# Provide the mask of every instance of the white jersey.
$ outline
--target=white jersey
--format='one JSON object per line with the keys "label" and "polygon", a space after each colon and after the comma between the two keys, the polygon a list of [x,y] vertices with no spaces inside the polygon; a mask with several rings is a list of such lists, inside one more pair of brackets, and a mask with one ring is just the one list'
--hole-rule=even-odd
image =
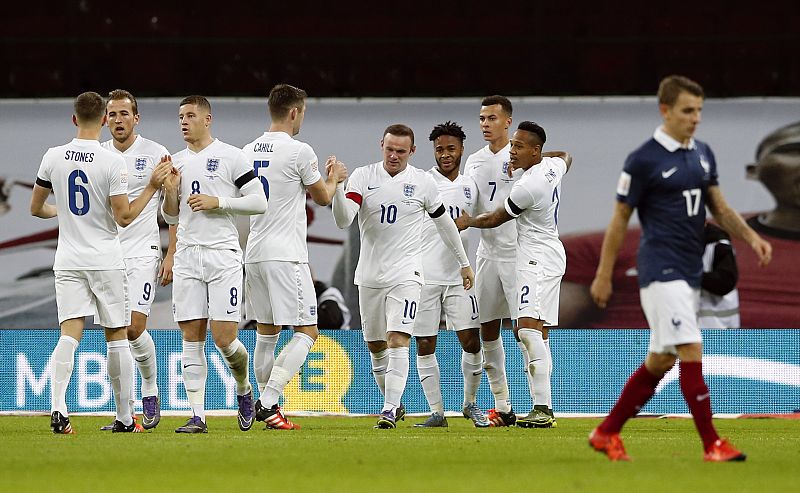
{"label": "white jersey", "polygon": [[[151,199],[136,219],[126,228],[118,227],[119,238],[125,258],[148,257],[161,257],[160,238],[157,217],[161,196],[160,190]],[[162,157],[170,154],[165,147],[153,141],[137,135],[133,144],[124,152],[120,152],[113,144],[113,140],[106,141],[101,144],[104,148],[122,156],[125,160],[128,174],[128,195],[130,200],[139,197],[149,182],[154,169],[159,163]]]}
{"label": "white jersey", "polygon": [[435,183],[429,174],[424,171],[409,165],[403,171],[392,177],[384,170],[383,161],[355,169],[350,177],[346,189],[346,195],[361,204],[358,213],[361,243],[359,259],[354,278],[355,285],[371,288],[393,287],[410,281],[424,284],[421,247],[422,241],[421,236],[424,213],[434,213],[442,205]]}
{"label": "white jersey", "polygon": [[188,149],[181,150],[173,156],[173,164],[181,173],[181,179],[179,199],[179,222],[177,232],[177,251],[187,247],[197,245],[215,249],[228,249],[241,252],[238,231],[235,224],[235,213],[228,211],[216,210],[193,212],[186,202],[189,195],[193,193],[200,193],[217,197],[241,197],[240,189],[254,174],[242,150],[215,139],[212,143],[202,150],[196,153]]}
{"label": "white jersey", "polygon": [[306,187],[315,183],[321,179],[317,156],[309,145],[294,139],[285,132],[265,132],[262,136],[245,146],[243,150],[248,160],[262,184],[269,203],[269,213],[250,216],[250,232],[247,242],[245,262],[250,263],[266,261],[287,261],[308,263],[306,200]]}
{"label": "white jersey", "polygon": [[518,239],[517,265],[529,267],[541,266],[545,274],[555,276],[564,276],[566,264],[565,250],[559,238],[557,225],[561,183],[563,177],[567,170],[565,161],[560,158],[544,157],[541,162],[528,169],[513,187],[505,205],[506,211],[516,219]]}
{"label": "white jersey", "polygon": [[103,270],[124,269],[123,255],[110,202],[110,196],[127,194],[127,172],[124,160],[120,156],[104,149],[97,140],[73,139],[70,143],[49,149],[43,157],[37,176],[37,184],[53,190],[58,212],[59,235],[53,270]]}
{"label": "white jersey", "polygon": [[[491,152],[488,145],[469,156],[465,164],[465,174],[473,179],[478,188],[478,200],[476,214],[493,211],[502,206],[516,180],[523,174],[519,171],[515,171],[513,178],[508,176],[510,142],[496,154]],[[507,223],[494,228],[480,230],[480,240],[476,256],[490,260],[501,261],[514,261],[516,257],[516,246],[517,232],[514,224]]]}
{"label": "white jersey", "polygon": [[[425,284],[444,285],[462,285],[463,281],[460,274],[460,265],[449,248],[445,244],[438,233],[435,223],[430,217],[424,217],[422,236],[423,268]],[[447,213],[454,219],[461,215],[462,210],[474,216],[477,199],[477,187],[471,178],[460,174],[452,181],[440,173],[438,168],[434,167],[428,172],[433,178]],[[466,252],[467,246],[467,230],[461,232],[462,241]]]}

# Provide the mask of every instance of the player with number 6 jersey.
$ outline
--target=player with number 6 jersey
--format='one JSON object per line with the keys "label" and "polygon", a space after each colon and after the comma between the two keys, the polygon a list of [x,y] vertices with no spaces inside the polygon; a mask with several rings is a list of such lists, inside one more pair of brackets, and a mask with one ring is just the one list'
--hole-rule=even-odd
{"label": "player with number 6 jersey", "polygon": [[407,125],[395,124],[386,128],[382,139],[383,161],[355,169],[346,188],[337,186],[333,202],[334,217],[340,229],[349,226],[357,214],[359,218],[361,246],[354,282],[358,285],[363,334],[371,355],[374,378],[385,399],[376,428],[396,428],[396,420],[403,419],[405,411],[400,401],[407,381],[409,365],[409,347],[424,277],[422,266],[421,236],[423,215],[427,213],[433,220],[442,239],[456,258],[461,269],[462,282],[465,289],[471,288],[474,276],[453,220],[446,214],[435,183],[429,174],[408,164],[408,160],[415,150],[413,132]]}
{"label": "player with number 6 jersey", "polygon": [[262,188],[244,154],[240,149],[212,138],[210,128],[212,120],[210,103],[204,96],[188,96],[180,102],[179,121],[187,148],[175,154],[176,173],[166,181],[163,214],[169,224],[178,224],[174,269],[173,306],[174,317],[183,332],[182,375],[193,415],[185,425],[175,430],[179,433],[205,433],[205,389],[208,369],[205,351],[205,341],[209,319],[214,342],[236,381],[239,426],[242,431],[250,430],[254,421],[253,393],[248,375],[249,353],[237,337],[242,295],[242,254],[234,221],[234,214],[260,214],[266,211],[267,201]]}

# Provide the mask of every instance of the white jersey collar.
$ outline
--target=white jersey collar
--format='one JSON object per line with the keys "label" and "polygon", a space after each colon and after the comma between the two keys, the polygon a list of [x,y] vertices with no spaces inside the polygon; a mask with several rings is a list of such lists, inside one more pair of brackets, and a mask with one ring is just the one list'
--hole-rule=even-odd
{"label": "white jersey collar", "polygon": [[[660,126],[654,131],[653,138],[667,150],[670,152],[674,152],[679,149],[684,147],[683,145],[665,132],[662,126]],[[696,148],[696,143],[694,138],[691,138],[688,144],[689,145],[684,148],[692,150]]]}
{"label": "white jersey collar", "polygon": [[186,148],[189,153],[193,155],[197,155],[201,154],[205,152],[217,144],[220,141],[216,138],[214,138],[212,142],[207,146],[198,152],[196,152],[187,147],[188,148]]}

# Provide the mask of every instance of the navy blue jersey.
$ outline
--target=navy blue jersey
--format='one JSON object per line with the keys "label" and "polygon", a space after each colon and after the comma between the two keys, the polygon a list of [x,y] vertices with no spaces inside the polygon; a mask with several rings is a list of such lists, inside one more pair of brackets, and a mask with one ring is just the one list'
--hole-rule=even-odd
{"label": "navy blue jersey", "polygon": [[708,187],[718,184],[717,165],[711,149],[704,143],[694,140],[688,148],[681,148],[677,142],[659,129],[653,137],[632,153],[626,160],[617,191],[617,200],[637,209],[642,229],[642,235],[638,252],[638,274],[640,288],[656,281],[684,280],[693,287],[700,287],[702,275],[702,257],[705,245],[704,236],[705,210]]}

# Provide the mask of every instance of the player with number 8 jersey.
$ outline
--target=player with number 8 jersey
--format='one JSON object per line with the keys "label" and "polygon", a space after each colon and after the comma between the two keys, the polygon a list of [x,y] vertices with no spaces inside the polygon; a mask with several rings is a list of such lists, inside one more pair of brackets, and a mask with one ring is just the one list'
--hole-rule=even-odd
{"label": "player with number 8 jersey", "polygon": [[205,387],[207,376],[205,345],[207,326],[209,319],[214,342],[236,381],[239,426],[242,431],[250,430],[254,421],[253,396],[248,374],[249,354],[237,336],[242,294],[242,254],[234,221],[234,214],[252,215],[265,212],[267,203],[263,190],[243,152],[239,149],[213,138],[210,133],[212,117],[210,102],[203,96],[189,96],[181,101],[179,112],[180,125],[187,148],[174,155],[177,173],[165,182],[165,199],[162,212],[167,223],[178,224],[174,267],[173,312],[183,334],[183,380],[193,415],[185,425],[175,430],[179,433],[205,433]]}

